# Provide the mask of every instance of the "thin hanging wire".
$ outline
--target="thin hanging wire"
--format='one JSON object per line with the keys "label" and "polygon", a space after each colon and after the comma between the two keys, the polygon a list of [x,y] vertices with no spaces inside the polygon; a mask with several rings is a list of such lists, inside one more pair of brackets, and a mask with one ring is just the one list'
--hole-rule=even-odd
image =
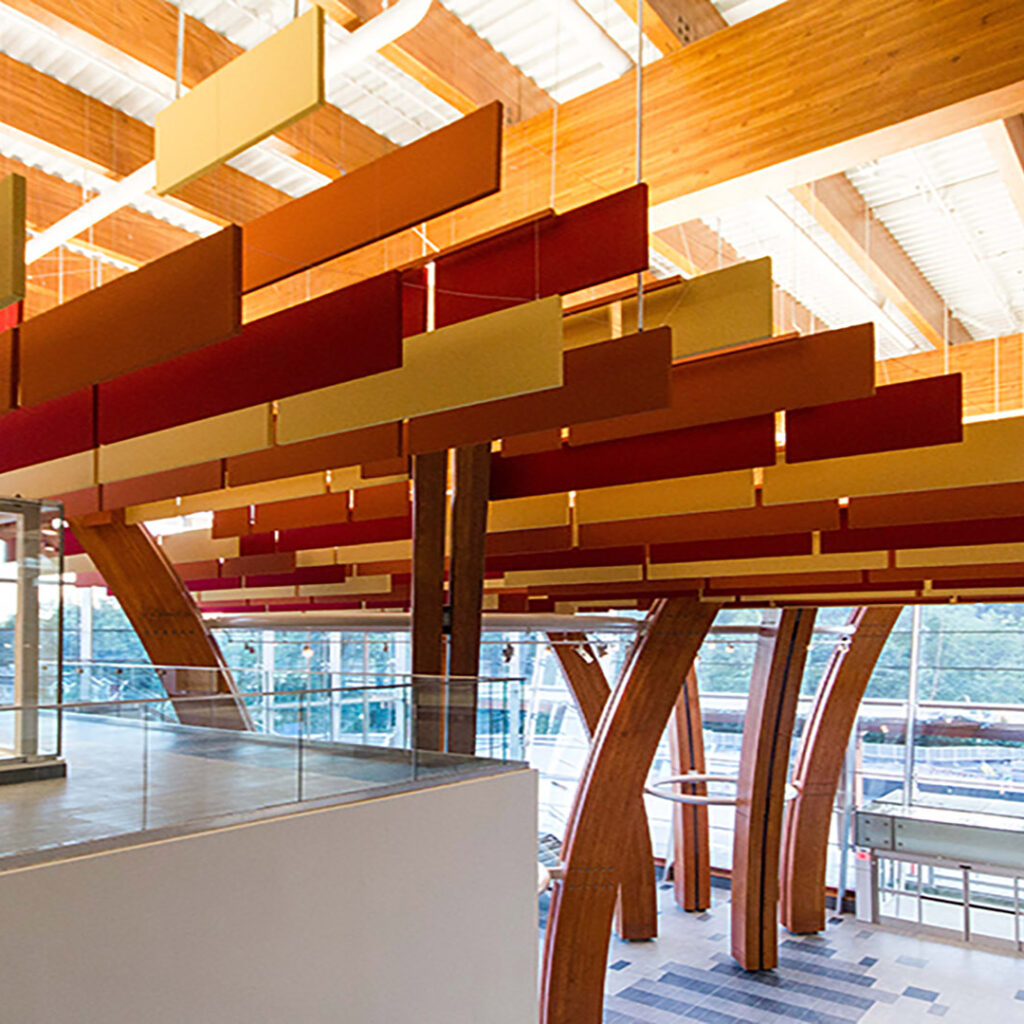
{"label": "thin hanging wire", "polygon": [[[638,186],[642,181],[643,144],[642,119],[643,91],[643,0],[637,0],[637,16],[636,97],[636,182]],[[637,272],[637,331],[644,331],[644,305],[643,274],[642,270]]]}
{"label": "thin hanging wire", "polygon": [[176,59],[175,68],[175,99],[180,98],[182,89],[184,46],[186,19],[183,0],[179,4],[178,10]]}

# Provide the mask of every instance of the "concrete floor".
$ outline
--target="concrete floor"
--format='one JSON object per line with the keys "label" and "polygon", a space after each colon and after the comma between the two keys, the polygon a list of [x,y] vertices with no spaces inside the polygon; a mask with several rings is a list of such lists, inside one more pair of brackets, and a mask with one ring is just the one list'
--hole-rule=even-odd
{"label": "concrete floor", "polygon": [[0,858],[122,836],[146,829],[166,828],[303,801],[363,794],[369,796],[434,781],[441,782],[500,769],[502,762],[420,753],[414,767],[409,751],[297,742],[215,730],[107,719],[97,716],[67,714],[64,723],[63,755],[67,763],[67,778],[0,786]]}

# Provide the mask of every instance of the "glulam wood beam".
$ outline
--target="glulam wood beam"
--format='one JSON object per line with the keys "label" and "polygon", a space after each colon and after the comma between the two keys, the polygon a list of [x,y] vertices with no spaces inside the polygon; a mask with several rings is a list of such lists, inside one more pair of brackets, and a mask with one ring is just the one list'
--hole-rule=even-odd
{"label": "glulam wood beam", "polygon": [[[708,806],[674,803],[673,808],[673,841],[674,845],[673,874],[674,899],[681,910],[690,912],[707,910],[711,904],[711,881]],[[674,708],[668,731],[670,751],[672,775],[703,774],[706,770],[698,682],[695,670],[691,669],[687,674]],[[706,783],[687,785],[685,792],[697,795],[707,795]]]}
{"label": "glulam wood beam", "polygon": [[417,749],[442,750],[445,742],[444,688],[438,678],[444,674],[445,656],[443,630],[444,608],[447,452],[437,452],[413,457],[411,617],[411,660],[414,726],[413,745]]}
{"label": "glulam wood beam", "polygon": [[564,877],[555,882],[545,939],[541,985],[541,1024],[601,1024],[603,1010],[604,981],[612,919],[621,875],[620,851],[630,825],[621,808],[640,798],[653,758],[684,678],[713,622],[718,605],[686,596],[658,601],[652,609],[643,635],[602,717],[591,747],[569,819],[563,851]]}
{"label": "glulam wood beam", "polygon": [[803,670],[816,616],[814,608],[787,608],[777,617],[775,629],[766,621],[759,632],[743,730],[734,832],[731,902],[731,952],[745,970],[770,970],[778,964],[778,913],[780,844],[790,749]]}
{"label": "glulam wood beam", "polygon": [[[421,22],[399,40],[381,49],[380,55],[461,112],[467,113],[494,100],[502,101],[509,124],[554,107],[554,102],[544,90],[440,3],[434,1]],[[314,0],[338,23],[351,30],[371,19],[383,9],[380,0]]]}
{"label": "glulam wood beam", "polygon": [[822,931],[825,927],[825,879],[830,825],[841,771],[860,703],[879,657],[902,609],[899,605],[856,608],[848,623],[854,629],[847,645],[837,644],[827,665],[802,737],[792,775],[797,794],[786,808],[783,830],[780,888],[780,919],[789,931],[800,934]]}
{"label": "glulam wood beam", "polygon": [[457,677],[478,677],[480,662],[481,619],[482,610],[491,453],[489,443],[462,446],[455,450],[454,494],[452,504],[450,558],[450,580],[451,630],[448,667],[449,678],[448,751],[474,755],[476,748],[477,691],[475,682],[459,683]]}
{"label": "glulam wood beam", "polygon": [[167,668],[158,674],[182,724],[240,730],[252,728],[250,718],[221,653],[198,608],[164,551],[141,525],[125,524],[122,512],[70,519],[70,528],[126,614],[154,666]]}
{"label": "glulam wood beam", "polygon": [[1004,183],[1008,190],[1023,225],[1024,223],[1024,115],[1017,114],[986,126],[985,131],[989,147],[998,166]]}
{"label": "glulam wood beam", "polygon": [[[624,812],[631,820],[628,837],[622,848],[622,863],[619,895],[616,905],[616,931],[623,940],[647,940],[657,937],[657,893],[649,824],[642,795]],[[593,739],[612,691],[595,651],[584,633],[549,633],[548,637],[588,736]]]}
{"label": "glulam wood beam", "polygon": [[[9,5],[65,34],[72,33],[75,46],[101,59],[123,65],[138,62],[174,81],[176,74],[178,7],[166,0],[134,0],[130,3],[112,3],[108,0],[77,0],[72,5],[62,0],[11,0]],[[280,131],[272,143],[275,147],[320,171],[336,177],[339,171],[351,171],[395,148],[394,144],[355,118],[328,104],[298,123]],[[242,48],[192,16],[186,14],[181,82],[190,89],[244,52]]]}
{"label": "glulam wood beam", "polygon": [[728,25],[728,23],[711,0],[649,0],[649,4],[664,26],[672,32],[681,45],[686,45],[697,41]]}

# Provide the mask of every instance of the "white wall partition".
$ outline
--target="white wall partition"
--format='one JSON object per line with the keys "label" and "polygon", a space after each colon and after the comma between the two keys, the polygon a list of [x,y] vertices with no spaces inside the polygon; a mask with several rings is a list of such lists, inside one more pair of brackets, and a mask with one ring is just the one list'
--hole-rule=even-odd
{"label": "white wall partition", "polygon": [[524,770],[258,822],[0,874],[0,971],[3,1019],[30,1024],[180,1024],[185,1021],[207,1024],[338,1024],[526,1024],[537,1019],[536,775]]}

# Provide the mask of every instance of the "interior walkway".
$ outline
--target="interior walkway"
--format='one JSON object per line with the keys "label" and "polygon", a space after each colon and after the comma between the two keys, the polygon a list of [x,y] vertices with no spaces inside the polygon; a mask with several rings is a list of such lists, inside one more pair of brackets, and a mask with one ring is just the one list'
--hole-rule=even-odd
{"label": "interior walkway", "polygon": [[64,753],[68,768],[66,778],[0,786],[0,857],[114,837],[142,830],[182,825],[202,819],[249,812],[300,801],[394,789],[501,769],[501,761],[419,752],[414,766],[410,751],[336,744],[299,744],[297,740],[198,728],[115,720],[93,715],[67,714],[64,725]]}

